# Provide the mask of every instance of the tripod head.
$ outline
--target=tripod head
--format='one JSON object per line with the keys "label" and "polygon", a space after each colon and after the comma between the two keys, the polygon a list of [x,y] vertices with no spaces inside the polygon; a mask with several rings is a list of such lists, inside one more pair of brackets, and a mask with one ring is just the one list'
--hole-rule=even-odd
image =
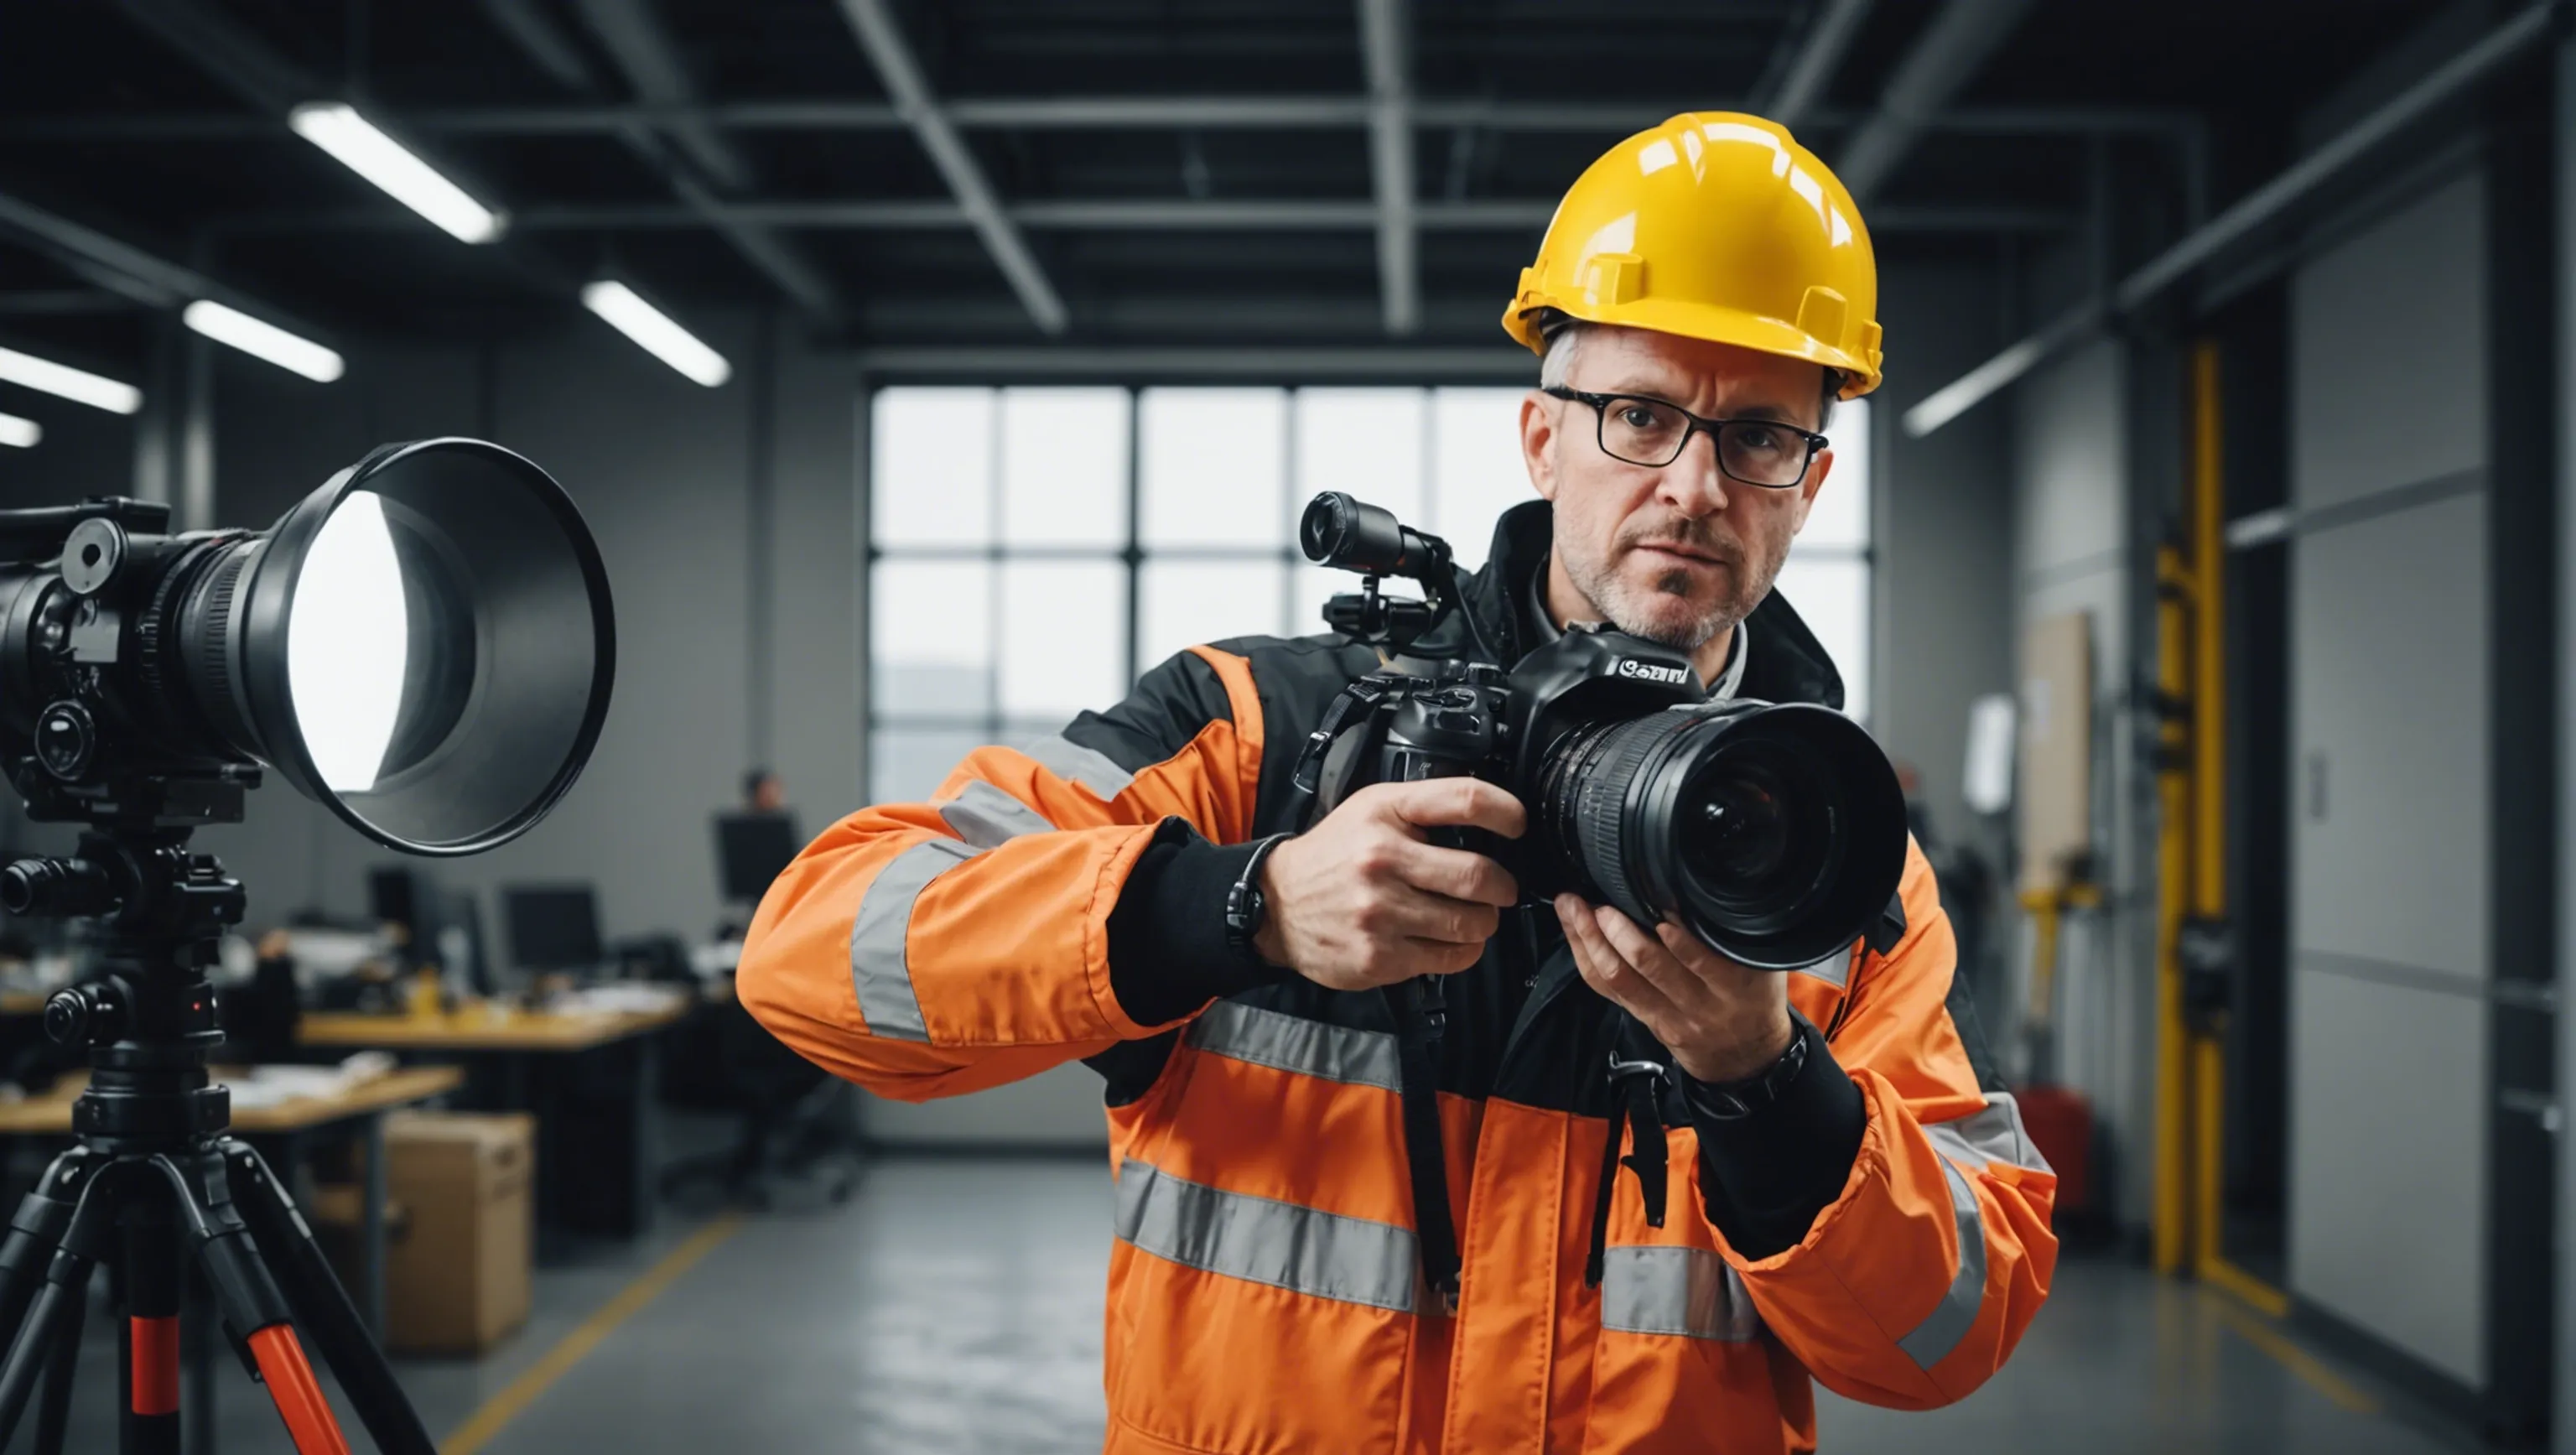
{"label": "tripod head", "polygon": [[221,1040],[215,991],[205,978],[223,933],[243,919],[246,893],[213,856],[188,852],[188,830],[130,828],[87,831],[73,855],[21,859],[0,868],[0,906],[25,917],[90,918],[100,926],[98,978],[56,991],[45,1004],[44,1031],[57,1044],[87,1046],[93,1071],[89,1088],[74,1104],[74,1131],[120,1146],[215,1136],[228,1124],[228,1094],[206,1074],[207,1060]]}

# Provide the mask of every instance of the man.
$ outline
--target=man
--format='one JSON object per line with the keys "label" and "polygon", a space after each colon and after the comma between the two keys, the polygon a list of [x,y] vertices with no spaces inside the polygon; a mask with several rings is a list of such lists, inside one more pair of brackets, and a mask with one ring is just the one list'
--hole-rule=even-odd
{"label": "man", "polygon": [[[1310,826],[1290,822],[1289,765],[1342,686],[1377,666],[1371,651],[1313,638],[1237,640],[1187,652],[1147,674],[1129,700],[1031,748],[973,753],[928,804],[863,809],[811,844],[765,901],[742,962],[742,996],[783,1040],[878,1093],[910,1100],[976,1091],[1081,1057],[1104,1076],[1117,1191],[1106,1358],[1110,1451],[1780,1451],[1814,1446],[1811,1376],[1856,1399],[1915,1408],[1960,1398],[1998,1368],[2046,1295],[2052,1180],[2002,1091],[1977,1069],[1948,929],[1919,849],[1880,931],[1845,955],[1790,976],[1731,965],[1675,925],[1645,926],[1574,898],[1527,907],[1498,863],[1430,840],[1435,828],[1521,832],[1525,811],[1502,789],[1467,778],[1368,787]],[[1770,583],[1833,463],[1822,437],[1828,403],[1878,382],[1875,269],[1857,211],[1835,178],[1781,128],[1750,116],[1684,115],[1613,148],[1570,191],[1503,322],[1544,360],[1520,428],[1537,502],[1508,512],[1463,607],[1513,653],[1574,623],[1602,621],[1688,650],[1712,693],[1840,704],[1835,669]],[[1445,975],[1446,1023],[1426,1029],[1386,987]]]}

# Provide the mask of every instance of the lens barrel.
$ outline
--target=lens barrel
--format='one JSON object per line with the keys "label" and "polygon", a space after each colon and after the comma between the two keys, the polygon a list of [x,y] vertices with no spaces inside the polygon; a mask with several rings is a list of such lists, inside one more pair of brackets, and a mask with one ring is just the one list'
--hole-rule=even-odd
{"label": "lens barrel", "polygon": [[1431,553],[1423,536],[1405,527],[1393,513],[1340,492],[1323,492],[1313,498],[1301,518],[1299,533],[1301,548],[1310,561],[1340,569],[1382,575],[1408,575],[1422,568]]}
{"label": "lens barrel", "polygon": [[1907,849],[1902,791],[1885,756],[1859,726],[1827,708],[1804,705],[1732,704],[1710,711],[1670,710],[1587,724],[1563,736],[1544,757],[1531,800],[1572,877],[1643,925],[1676,918],[1713,949],[1749,967],[1782,970],[1814,964],[1839,952],[1872,927],[1898,888]]}

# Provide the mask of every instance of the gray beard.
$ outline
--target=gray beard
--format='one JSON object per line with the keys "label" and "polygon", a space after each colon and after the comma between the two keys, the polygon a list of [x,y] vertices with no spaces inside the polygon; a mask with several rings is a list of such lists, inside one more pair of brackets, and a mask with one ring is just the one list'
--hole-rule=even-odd
{"label": "gray beard", "polygon": [[[1694,652],[1740,622],[1724,605],[1712,606],[1699,618],[1676,625],[1656,625],[1636,591],[1614,573],[1601,566],[1565,558],[1568,576],[1581,594],[1616,627],[1625,632],[1687,652]],[[1677,571],[1659,578],[1652,590],[1655,594],[1680,596],[1688,593],[1689,576]]]}

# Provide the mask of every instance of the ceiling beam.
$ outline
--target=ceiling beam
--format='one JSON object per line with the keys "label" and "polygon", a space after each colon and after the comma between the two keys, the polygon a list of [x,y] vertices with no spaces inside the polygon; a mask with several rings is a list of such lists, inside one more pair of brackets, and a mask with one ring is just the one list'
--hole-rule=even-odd
{"label": "ceiling beam", "polygon": [[1934,432],[2055,357],[2155,305],[2170,290],[2255,235],[2292,215],[2323,187],[2395,139],[2558,32],[2563,16],[2556,0],[2537,0],[2446,60],[2340,132],[2121,279],[2107,294],[2087,299],[1914,404],[1901,419],[1907,435],[1919,438]]}
{"label": "ceiling beam", "polygon": [[1068,311],[957,130],[938,103],[886,0],[838,0],[838,6],[905,123],[941,174],[960,208],[1038,328],[1049,336],[1065,333],[1069,324]]}
{"label": "ceiling beam", "polygon": [[[1078,199],[1022,202],[1004,208],[1007,219],[1024,230],[1087,232],[1211,231],[1354,232],[1375,230],[1381,214],[1374,200]],[[720,204],[729,218],[765,227],[826,231],[930,231],[969,227],[966,209],[951,200],[741,201]],[[1884,206],[1869,218],[1874,235],[1964,235],[2061,232],[2074,228],[2077,215],[2044,207],[1972,206]],[[708,224],[694,208],[666,203],[531,206],[513,214],[513,228],[522,232],[683,230]],[[1534,232],[1547,224],[1556,204],[1540,198],[1417,202],[1412,217],[1418,230],[1452,232]],[[366,230],[403,225],[406,214],[372,206],[364,209],[289,210],[242,215],[210,227],[225,236],[272,235],[299,231]]]}
{"label": "ceiling beam", "polygon": [[[1134,97],[954,99],[942,106],[958,130],[1344,130],[1368,126],[1372,110],[1366,97]],[[906,125],[893,107],[875,101],[793,100],[666,107],[598,104],[422,108],[404,113],[405,128],[423,134],[516,136],[608,135],[693,121],[730,131],[857,132],[901,130]],[[1677,100],[1664,104],[1504,101],[1413,96],[1408,113],[1417,129],[1468,127],[1510,132],[1625,133],[1708,102]],[[1926,132],[2004,136],[2172,135],[2200,125],[2198,114],[2177,108],[2098,106],[1953,106],[1922,121]],[[19,141],[99,140],[204,141],[274,136],[278,128],[263,119],[226,114],[69,113],[0,120],[0,139]],[[1846,130],[1864,118],[1846,111],[1813,105],[1801,114],[1807,129]],[[490,0],[498,8],[525,0]]]}
{"label": "ceiling beam", "polygon": [[605,51],[635,97],[646,106],[667,112],[671,118],[660,126],[705,176],[726,189],[738,192],[752,185],[749,164],[728,138],[696,111],[701,99],[674,45],[644,0],[573,0],[572,8]]}
{"label": "ceiling beam", "polygon": [[[257,135],[291,139],[286,118],[295,105],[335,94],[337,90],[306,74],[234,19],[199,0],[118,0],[119,7],[136,26],[239,98],[256,116]],[[476,250],[498,262],[522,283],[540,291],[570,297],[578,286],[552,259],[507,237]],[[392,123],[379,107],[369,107],[377,122]],[[305,154],[313,151],[298,140],[292,144]]]}
{"label": "ceiling beam", "polygon": [[1756,100],[1750,109],[1795,132],[1821,101],[1870,8],[1870,0],[1823,0],[1821,11],[1803,33],[1797,49],[1782,72],[1778,86]]}
{"label": "ceiling beam", "polygon": [[1371,171],[1376,213],[1377,253],[1385,331],[1392,336],[1410,335],[1420,328],[1421,312],[1413,132],[1410,113],[1409,17],[1406,0],[1357,0],[1363,68],[1369,89]]}
{"label": "ceiling beam", "polygon": [[[647,5],[631,0],[574,0],[576,10],[636,96],[649,106],[675,114],[660,128],[674,139],[682,156],[671,156],[655,134],[638,127],[625,132],[630,144],[663,172],[676,195],[707,222],[741,257],[809,315],[830,321],[841,312],[837,291],[822,271],[792,242],[762,226],[724,212],[722,193],[739,193],[753,182],[750,165],[725,132],[693,112],[701,100],[675,45]],[[522,21],[504,28],[513,34],[553,29],[527,0],[494,0],[494,8],[520,10]]]}
{"label": "ceiling beam", "polygon": [[2020,22],[2031,0],[1946,0],[1889,80],[1876,110],[1841,147],[1834,163],[1836,175],[1864,207],[1907,158],[1932,117],[1945,109]]}
{"label": "ceiling beam", "polygon": [[874,378],[902,380],[950,378],[989,382],[996,380],[1109,380],[1234,378],[1272,382],[1304,380],[1362,381],[1429,380],[1448,382],[1524,383],[1535,372],[1531,355],[1520,347],[1389,345],[1347,347],[1275,344],[1259,346],[1119,346],[1091,348],[939,346],[862,349],[851,355],[858,368]]}
{"label": "ceiling beam", "polygon": [[211,299],[308,337],[327,341],[331,335],[294,315],[209,277],[20,198],[0,192],[0,237],[7,237],[57,260],[93,283],[136,304],[159,309],[175,309],[195,300]]}

